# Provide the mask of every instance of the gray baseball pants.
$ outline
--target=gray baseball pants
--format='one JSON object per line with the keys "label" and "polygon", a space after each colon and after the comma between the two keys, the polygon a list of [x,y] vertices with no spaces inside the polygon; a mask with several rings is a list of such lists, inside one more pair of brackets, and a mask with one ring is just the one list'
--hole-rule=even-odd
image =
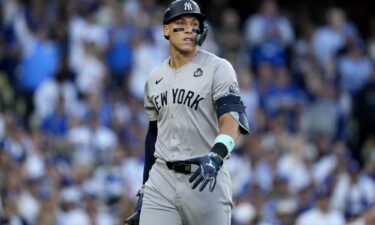
{"label": "gray baseball pants", "polygon": [[201,192],[198,190],[199,186],[193,190],[189,181],[190,174],[186,174],[178,173],[172,170],[168,169],[164,161],[157,159],[150,172],[149,178],[145,185],[143,203],[140,218],[140,225],[231,225],[231,219],[232,201],[231,182],[229,174],[225,167],[220,170],[217,177],[217,183],[215,188],[212,193],[208,190],[208,186]]}

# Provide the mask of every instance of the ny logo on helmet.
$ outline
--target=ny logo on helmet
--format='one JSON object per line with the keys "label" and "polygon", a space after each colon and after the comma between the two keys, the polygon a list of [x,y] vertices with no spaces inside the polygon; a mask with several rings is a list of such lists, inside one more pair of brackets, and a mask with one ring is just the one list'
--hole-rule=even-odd
{"label": "ny logo on helmet", "polygon": [[185,2],[184,4],[184,8],[185,12],[187,10],[193,10],[192,6],[190,2]]}

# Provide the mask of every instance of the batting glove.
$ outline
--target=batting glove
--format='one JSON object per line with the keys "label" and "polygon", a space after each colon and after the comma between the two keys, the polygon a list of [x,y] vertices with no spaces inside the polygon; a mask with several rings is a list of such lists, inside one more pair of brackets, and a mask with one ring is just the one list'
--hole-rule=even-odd
{"label": "batting glove", "polygon": [[143,202],[144,190],[144,185],[142,185],[142,187],[138,191],[136,196],[138,197],[137,204],[136,202],[135,209],[133,209],[137,212],[140,212],[142,207]]}
{"label": "batting glove", "polygon": [[138,199],[134,209],[135,213],[134,213],[130,216],[124,221],[124,225],[139,225],[140,214],[142,206],[143,201],[144,189],[144,184],[139,191],[138,190],[137,195]]}
{"label": "batting glove", "polygon": [[134,213],[124,221],[124,225],[139,225],[140,213],[140,211],[139,213],[138,211]]}
{"label": "batting glove", "polygon": [[209,184],[209,189],[211,193],[214,189],[216,185],[216,179],[218,172],[220,169],[223,163],[223,157],[222,157],[217,153],[212,151],[207,154],[207,155],[200,157],[189,159],[185,161],[192,164],[200,165],[199,166],[199,167],[193,174],[189,179],[189,182],[192,183],[192,189],[195,189],[199,184],[200,186],[199,191],[203,191],[208,184]]}

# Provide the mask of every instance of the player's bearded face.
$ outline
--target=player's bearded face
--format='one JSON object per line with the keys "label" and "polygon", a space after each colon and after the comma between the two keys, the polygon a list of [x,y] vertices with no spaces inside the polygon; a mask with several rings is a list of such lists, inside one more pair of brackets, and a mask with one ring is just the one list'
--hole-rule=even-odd
{"label": "player's bearded face", "polygon": [[197,37],[199,30],[199,22],[197,18],[193,16],[188,15],[180,17],[174,21],[164,27],[164,35],[168,36],[171,44],[176,50],[187,53],[194,51],[197,45]]}

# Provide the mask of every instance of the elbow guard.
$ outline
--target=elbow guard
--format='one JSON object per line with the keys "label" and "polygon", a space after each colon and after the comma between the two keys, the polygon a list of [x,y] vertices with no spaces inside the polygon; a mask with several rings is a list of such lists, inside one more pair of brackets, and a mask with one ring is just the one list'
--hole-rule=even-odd
{"label": "elbow guard", "polygon": [[241,134],[249,134],[250,132],[249,124],[247,118],[245,111],[245,107],[242,101],[240,96],[234,95],[228,95],[219,99],[215,102],[215,106],[218,119],[219,118],[225,113],[229,113],[238,124],[240,129]]}

